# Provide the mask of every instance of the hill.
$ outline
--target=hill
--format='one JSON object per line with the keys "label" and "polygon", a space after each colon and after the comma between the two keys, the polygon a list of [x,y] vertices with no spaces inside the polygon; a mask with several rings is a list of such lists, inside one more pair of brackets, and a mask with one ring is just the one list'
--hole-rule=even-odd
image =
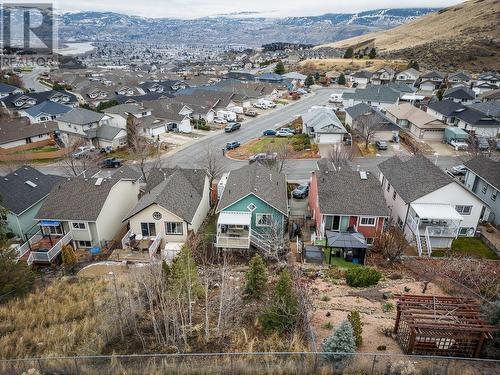
{"label": "hill", "polygon": [[417,60],[422,67],[432,69],[436,68],[444,70],[467,69],[474,71],[481,71],[487,69],[500,69],[498,57],[500,52],[499,26],[500,14],[500,0],[472,0],[450,7],[442,9],[437,12],[425,15],[413,21],[389,30],[367,34],[318,47],[328,46],[338,48],[375,46],[380,54],[392,59],[409,59]]}

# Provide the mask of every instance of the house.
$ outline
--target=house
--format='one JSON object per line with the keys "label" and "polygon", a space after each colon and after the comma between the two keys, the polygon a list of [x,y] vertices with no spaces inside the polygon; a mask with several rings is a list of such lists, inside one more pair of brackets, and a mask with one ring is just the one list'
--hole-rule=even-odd
{"label": "house", "polygon": [[487,115],[480,111],[467,107],[463,110],[459,110],[455,117],[457,121],[455,125],[461,128],[468,132],[474,132],[476,135],[484,137],[493,138],[497,137],[500,133],[500,121],[495,118],[495,117]]}
{"label": "house", "polygon": [[122,219],[138,203],[139,187],[138,179],[141,175],[127,167],[122,167],[109,177],[90,178],[80,177],[68,178],[54,187],[36,215],[40,229],[38,233],[39,240],[33,243],[27,242],[30,246],[29,264],[38,262],[43,263],[51,263],[60,252],[63,245],[70,244],[76,249],[101,248],[107,247],[123,226]]}
{"label": "house", "polygon": [[255,163],[230,172],[216,210],[218,215],[217,226],[216,246],[221,248],[234,249],[249,249],[253,247],[262,250],[270,250],[282,247],[288,213],[287,185],[285,175],[257,163]]}
{"label": "house", "polygon": [[0,180],[0,188],[1,204],[6,211],[5,215],[5,219],[7,231],[24,240],[28,240],[27,236],[36,224],[35,217],[42,204],[55,184],[59,183],[64,178],[57,176],[43,174],[36,169],[29,166],[23,166],[4,176]]}
{"label": "house", "polygon": [[41,122],[53,120],[70,111],[72,107],[48,100],[41,103],[23,110],[19,111],[19,115],[28,117],[31,123]]}
{"label": "house", "polygon": [[344,92],[342,95],[342,99],[344,108],[348,108],[360,103],[365,103],[371,106],[382,108],[386,107],[386,106],[398,104],[400,96],[399,93],[386,86],[374,85],[370,85],[363,89],[358,88],[353,92]]}
{"label": "house", "polygon": [[477,111],[482,113],[483,115],[488,116],[494,117],[495,119],[500,121],[500,101],[484,101],[486,102],[474,103],[466,106],[469,108]]}
{"label": "house", "polygon": [[262,82],[279,83],[283,82],[285,78],[279,74],[275,73],[265,73],[258,75],[254,78],[258,81]]}
{"label": "house", "polygon": [[224,79],[233,79],[244,82],[250,82],[255,81],[255,75],[251,73],[247,72],[239,71],[230,71],[223,76]]}
{"label": "house", "polygon": [[95,146],[99,146],[99,141],[97,138],[97,129],[102,126],[109,126],[109,116],[103,113],[96,112],[82,108],[73,108],[72,110],[57,118],[58,127],[61,134],[62,141],[67,145],[71,144],[74,141],[79,141],[83,140],[89,143],[93,143]]}
{"label": "house", "polygon": [[78,102],[78,101],[75,95],[66,91],[61,91],[51,90],[49,91],[17,94],[8,96],[0,99],[4,104],[6,108],[12,111],[16,111],[28,108],[34,106],[47,100],[58,103],[74,107]]}
{"label": "house", "polygon": [[[158,239],[159,243],[158,247],[165,248],[167,244],[183,244],[191,232],[196,233],[206,217],[210,208],[210,193],[209,180],[205,170],[201,169],[154,169],[149,174],[146,192],[135,206],[125,217],[124,221],[128,221],[130,230],[127,236],[152,240]],[[153,249],[152,255],[158,249]]]}
{"label": "house", "polygon": [[298,72],[289,72],[281,76],[285,79],[291,80],[291,81],[294,86],[295,87],[299,87],[304,85],[305,81],[307,78],[307,76]]}
{"label": "house", "polygon": [[346,109],[346,115],[345,120],[346,124],[350,126],[353,131],[361,130],[360,128],[362,121],[367,121],[366,123],[372,124],[375,131],[372,138],[373,141],[381,140],[388,141],[393,140],[399,136],[400,127],[378,110],[364,103],[360,103],[355,106]]}
{"label": "house", "polygon": [[416,244],[419,255],[430,255],[433,248],[450,248],[452,240],[459,236],[474,236],[477,225],[482,216],[484,209],[483,202],[456,180],[449,176],[423,155],[417,155],[405,160],[395,156],[379,164],[380,176],[380,182],[382,186],[386,203],[389,208],[391,218],[403,231],[408,241]]}
{"label": "house", "polygon": [[496,89],[484,93],[480,95],[481,101],[485,102],[492,101],[500,101],[500,89]]}
{"label": "house", "polygon": [[438,71],[433,70],[425,73],[420,76],[421,81],[419,86],[421,90],[426,91],[432,91],[438,88],[439,88],[444,81],[447,75],[443,73]]}
{"label": "house", "polygon": [[362,71],[358,71],[351,74],[346,77],[348,82],[351,82],[351,86],[361,88],[366,88],[366,87],[370,81],[372,74],[371,72],[364,70],[360,70]]}
{"label": "house", "polygon": [[429,114],[415,107],[408,103],[402,103],[400,104],[386,107],[383,111],[388,118],[393,121],[401,127],[409,129],[412,136],[418,139],[438,140],[442,140],[444,136],[444,129],[448,126]]}
{"label": "house", "polygon": [[498,89],[498,85],[496,84],[491,83],[487,82],[475,82],[477,83],[473,84],[472,90],[476,93],[477,96],[480,96],[484,94]]}
{"label": "house", "polygon": [[413,86],[419,78],[421,73],[417,70],[413,68],[410,68],[403,71],[396,73],[395,80],[395,82],[400,83],[409,84],[407,85]]}
{"label": "house", "polygon": [[437,119],[449,125],[457,126],[456,125],[458,121],[456,117],[457,114],[467,109],[464,105],[455,102],[451,100],[433,100],[427,105],[426,112]]}
{"label": "house", "polygon": [[375,238],[381,234],[389,217],[389,212],[379,183],[376,177],[370,173],[353,171],[349,168],[337,168],[333,166],[328,168],[320,166],[319,170],[312,172],[310,184],[309,206],[315,223],[317,238],[325,238],[327,231],[333,231],[342,233],[355,231],[363,235],[368,245],[372,244]]}
{"label": "house", "polygon": [[459,72],[451,73],[449,74],[447,80],[449,86],[453,87],[460,86],[464,86],[469,87],[471,82],[471,78],[470,74],[464,71],[457,71]]}
{"label": "house", "polygon": [[0,99],[8,96],[11,95],[21,94],[24,93],[24,90],[18,87],[11,85],[3,83],[0,83]]}
{"label": "house", "polygon": [[500,88],[500,74],[499,74],[495,72],[486,72],[479,75],[477,80],[476,83],[477,85],[488,84],[494,86],[496,86],[496,88]]}
{"label": "house", "polygon": [[136,103],[130,103],[128,104],[121,104],[111,107],[105,109],[104,112],[109,118],[108,123],[113,126],[121,128],[126,129],[127,125],[127,120],[129,116],[133,116],[136,121],[144,117],[152,115],[152,110],[143,106],[143,105]]}
{"label": "house", "polygon": [[52,121],[41,122],[30,124],[27,118],[4,119],[0,120],[0,147],[6,149],[51,139],[58,127],[56,122]]}
{"label": "house", "polygon": [[467,169],[464,183],[465,187],[475,194],[486,204],[485,211],[482,216],[486,220],[496,225],[500,225],[500,161],[495,161],[489,158],[482,156],[478,156],[464,163]]}
{"label": "house", "polygon": [[456,87],[449,88],[444,92],[443,97],[444,100],[451,100],[457,103],[468,104],[473,103],[476,97],[475,92],[471,89],[467,87],[463,86],[454,86]]}
{"label": "house", "polygon": [[424,92],[433,93],[435,89],[436,91],[436,82],[435,82],[431,80],[422,80],[419,84],[419,90],[422,92]]}
{"label": "house", "polygon": [[375,85],[387,84],[393,80],[396,74],[395,70],[389,67],[383,67],[374,72],[371,77],[371,83]]}
{"label": "house", "polygon": [[303,123],[303,133],[313,137],[315,142],[318,144],[332,144],[341,143],[348,132],[337,117],[334,111],[330,109],[321,107],[321,108],[312,109],[308,112],[302,115],[301,115]]}
{"label": "house", "polygon": [[189,106],[169,99],[163,99],[165,100],[148,101],[144,103],[147,107],[151,108],[152,116],[143,117],[138,125],[143,128],[143,133],[152,136],[167,132],[169,129],[185,133],[193,132],[191,123],[193,111]]}
{"label": "house", "polygon": [[398,82],[391,82],[387,84],[387,88],[388,87],[399,94],[400,98],[400,101],[406,101],[412,104],[419,102],[425,99],[426,95],[418,92],[417,88],[404,83]]}

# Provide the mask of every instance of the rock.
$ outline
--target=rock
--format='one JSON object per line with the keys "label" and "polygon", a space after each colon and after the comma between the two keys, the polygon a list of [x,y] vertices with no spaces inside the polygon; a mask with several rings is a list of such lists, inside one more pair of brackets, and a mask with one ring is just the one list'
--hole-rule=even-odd
{"label": "rock", "polygon": [[325,316],[328,317],[332,316],[331,315],[330,311],[329,313],[328,311]]}
{"label": "rock", "polygon": [[381,345],[377,347],[377,350],[380,351],[384,351],[386,350],[386,346],[385,345]]}
{"label": "rock", "polygon": [[383,295],[382,294],[384,300],[388,300],[388,299],[392,298],[392,293],[390,292],[384,292]]}
{"label": "rock", "polygon": [[405,292],[410,292],[411,289],[409,287],[405,286],[404,289]]}

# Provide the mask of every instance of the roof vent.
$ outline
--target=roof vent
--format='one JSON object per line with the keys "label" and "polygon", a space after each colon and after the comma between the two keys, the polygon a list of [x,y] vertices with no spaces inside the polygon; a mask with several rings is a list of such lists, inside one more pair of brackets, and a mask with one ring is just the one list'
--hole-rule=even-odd
{"label": "roof vent", "polygon": [[26,184],[33,188],[38,187],[36,186],[38,185],[33,182],[29,180],[28,180],[24,182],[26,183]]}
{"label": "roof vent", "polygon": [[368,178],[367,173],[364,171],[359,171],[359,173],[361,180],[367,180]]}
{"label": "roof vent", "polygon": [[102,183],[104,179],[102,178],[98,178],[95,183],[95,186],[100,186]]}

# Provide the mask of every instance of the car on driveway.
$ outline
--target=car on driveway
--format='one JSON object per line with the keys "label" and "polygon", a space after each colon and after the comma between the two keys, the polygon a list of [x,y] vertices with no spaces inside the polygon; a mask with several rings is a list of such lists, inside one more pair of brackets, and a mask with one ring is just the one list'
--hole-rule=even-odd
{"label": "car on driveway", "polygon": [[236,130],[240,129],[241,125],[240,123],[229,123],[224,129],[225,132],[228,133],[232,132]]}
{"label": "car on driveway", "polygon": [[477,145],[479,150],[482,151],[489,151],[490,146],[487,138],[486,138],[481,137],[477,138]]}
{"label": "car on driveway", "polygon": [[281,130],[286,131],[290,133],[295,134],[295,130],[291,128],[281,128],[278,130]]}
{"label": "car on driveway", "polygon": [[219,124],[226,124],[227,122],[226,120],[221,118],[215,117],[213,121],[214,123]]}
{"label": "car on driveway", "polygon": [[467,171],[467,168],[463,165],[458,165],[451,168],[451,173],[454,175],[465,175]]}
{"label": "car on driveway", "polygon": [[268,108],[265,104],[261,103],[255,103],[252,105],[256,108],[262,109],[266,109]]}
{"label": "car on driveway", "polygon": [[303,94],[303,95],[308,93],[308,91],[302,88],[298,88],[300,89],[297,89],[297,93],[302,94]]}
{"label": "car on driveway", "polygon": [[114,157],[110,157],[112,158],[106,158],[102,160],[100,164],[102,168],[117,168],[121,167],[123,161]]}
{"label": "car on driveway", "polygon": [[387,150],[388,148],[387,143],[384,141],[376,141],[375,145],[378,150]]}
{"label": "car on driveway", "polygon": [[275,135],[277,136],[275,137],[292,137],[293,135],[293,133],[291,133],[282,129],[281,129],[277,131]]}
{"label": "car on driveway", "polygon": [[275,130],[271,129],[268,129],[263,132],[264,137],[265,136],[275,136],[277,132]]}
{"label": "car on driveway", "polygon": [[249,157],[249,163],[260,162],[272,162],[276,161],[277,157],[277,153],[259,153]]}
{"label": "car on driveway", "polygon": [[307,197],[309,193],[309,184],[305,183],[307,184],[302,184],[300,185],[292,191],[292,197],[296,199],[302,199]]}
{"label": "car on driveway", "polygon": [[256,117],[258,114],[258,112],[252,109],[249,109],[245,111],[244,114],[246,116],[252,117]]}
{"label": "car on driveway", "polygon": [[238,148],[240,146],[240,142],[236,141],[232,141],[234,142],[230,142],[226,143],[226,150],[230,150]]}

